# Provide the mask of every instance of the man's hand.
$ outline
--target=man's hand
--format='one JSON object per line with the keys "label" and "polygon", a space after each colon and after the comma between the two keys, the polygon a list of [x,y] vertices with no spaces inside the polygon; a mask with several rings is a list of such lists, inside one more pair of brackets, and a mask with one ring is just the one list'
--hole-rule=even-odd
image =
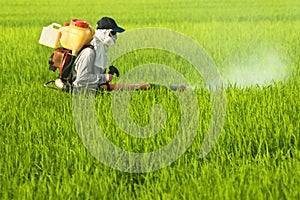
{"label": "man's hand", "polygon": [[111,65],[109,68],[109,70],[108,74],[117,75],[115,76],[119,77],[119,71],[115,66]]}
{"label": "man's hand", "polygon": [[106,74],[104,75],[105,77],[106,82],[110,82],[112,80],[113,76],[112,74]]}

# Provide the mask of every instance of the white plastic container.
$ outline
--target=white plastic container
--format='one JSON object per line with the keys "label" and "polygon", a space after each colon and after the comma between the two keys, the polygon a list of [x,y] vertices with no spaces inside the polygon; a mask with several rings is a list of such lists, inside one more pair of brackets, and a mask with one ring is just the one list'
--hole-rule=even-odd
{"label": "white plastic container", "polygon": [[56,23],[53,23],[48,26],[43,28],[39,41],[40,44],[53,48],[57,49],[60,45],[60,42],[59,42],[61,35],[60,30],[59,32],[59,28],[63,27],[61,25]]}

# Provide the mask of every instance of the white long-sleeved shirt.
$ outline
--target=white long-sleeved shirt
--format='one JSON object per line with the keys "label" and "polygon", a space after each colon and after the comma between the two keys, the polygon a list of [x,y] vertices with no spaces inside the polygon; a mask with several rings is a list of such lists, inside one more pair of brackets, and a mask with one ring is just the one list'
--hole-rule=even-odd
{"label": "white long-sleeved shirt", "polygon": [[82,50],[78,56],[75,61],[75,66],[76,78],[74,82],[73,83],[73,87],[78,88],[87,87],[93,89],[97,89],[98,85],[104,83],[105,83],[105,78],[102,70],[94,65],[96,54],[95,50],[91,48],[86,48]]}

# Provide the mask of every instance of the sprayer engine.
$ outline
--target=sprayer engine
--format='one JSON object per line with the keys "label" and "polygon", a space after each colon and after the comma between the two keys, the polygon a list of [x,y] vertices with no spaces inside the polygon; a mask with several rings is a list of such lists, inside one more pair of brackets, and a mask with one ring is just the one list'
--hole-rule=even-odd
{"label": "sprayer engine", "polygon": [[63,76],[64,69],[66,69],[71,62],[74,56],[72,55],[71,54],[71,50],[66,49],[61,47],[62,48],[57,48],[51,56],[49,58],[49,62],[48,60],[49,66],[49,70],[53,71],[57,71],[56,70],[58,67],[60,71],[59,75]]}

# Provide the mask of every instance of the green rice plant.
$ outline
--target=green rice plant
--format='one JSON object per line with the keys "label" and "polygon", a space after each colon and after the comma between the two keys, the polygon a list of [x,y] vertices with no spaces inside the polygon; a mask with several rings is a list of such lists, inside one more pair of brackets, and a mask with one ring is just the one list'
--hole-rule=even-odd
{"label": "green rice plant", "polygon": [[[256,0],[234,1],[155,1],[122,1],[114,0],[107,2],[91,1],[84,4],[80,1],[16,1],[2,3],[0,22],[0,85],[0,199],[7,199],[299,199],[300,154],[299,133],[299,74],[300,51],[299,46],[299,2],[291,0],[285,1],[260,1]],[[48,70],[48,58],[54,50],[40,45],[38,41],[43,27],[55,22],[62,24],[75,18],[87,20],[94,27],[97,20],[104,15],[113,16],[117,22],[128,30],[146,27],[157,27],[168,28],[184,34],[198,42],[211,56],[225,80],[237,70],[244,70],[249,62],[263,68],[278,69],[278,62],[264,62],[272,49],[276,59],[280,57],[280,66],[288,71],[287,75],[262,86],[254,78],[252,84],[241,87],[238,81],[229,84],[224,88],[226,95],[226,118],[220,137],[211,152],[204,158],[199,158],[199,151],[209,128],[212,100],[209,92],[205,87],[202,79],[188,62],[179,56],[160,50],[150,49],[132,52],[121,57],[114,62],[123,75],[137,66],[150,63],[156,63],[170,66],[186,77],[192,86],[199,86],[194,92],[199,104],[199,124],[194,141],[184,154],[173,163],[157,171],[137,174],[124,172],[113,169],[98,161],[86,148],[78,135],[72,114],[72,95],[57,91],[49,90],[42,86],[45,81],[56,78],[57,74]],[[148,138],[137,138],[123,131],[112,115],[112,93],[104,93],[96,98],[96,107],[97,119],[104,130],[107,138],[117,146],[128,151],[141,152],[150,152],[161,148],[172,141],[180,124],[180,106],[173,92],[165,88],[144,91],[135,91],[127,107],[133,122],[140,126],[147,126],[151,121],[151,109],[158,104],[164,109],[167,117],[161,131]],[[242,80],[249,78],[250,76],[243,76]],[[122,40],[121,33],[118,40]]]}

